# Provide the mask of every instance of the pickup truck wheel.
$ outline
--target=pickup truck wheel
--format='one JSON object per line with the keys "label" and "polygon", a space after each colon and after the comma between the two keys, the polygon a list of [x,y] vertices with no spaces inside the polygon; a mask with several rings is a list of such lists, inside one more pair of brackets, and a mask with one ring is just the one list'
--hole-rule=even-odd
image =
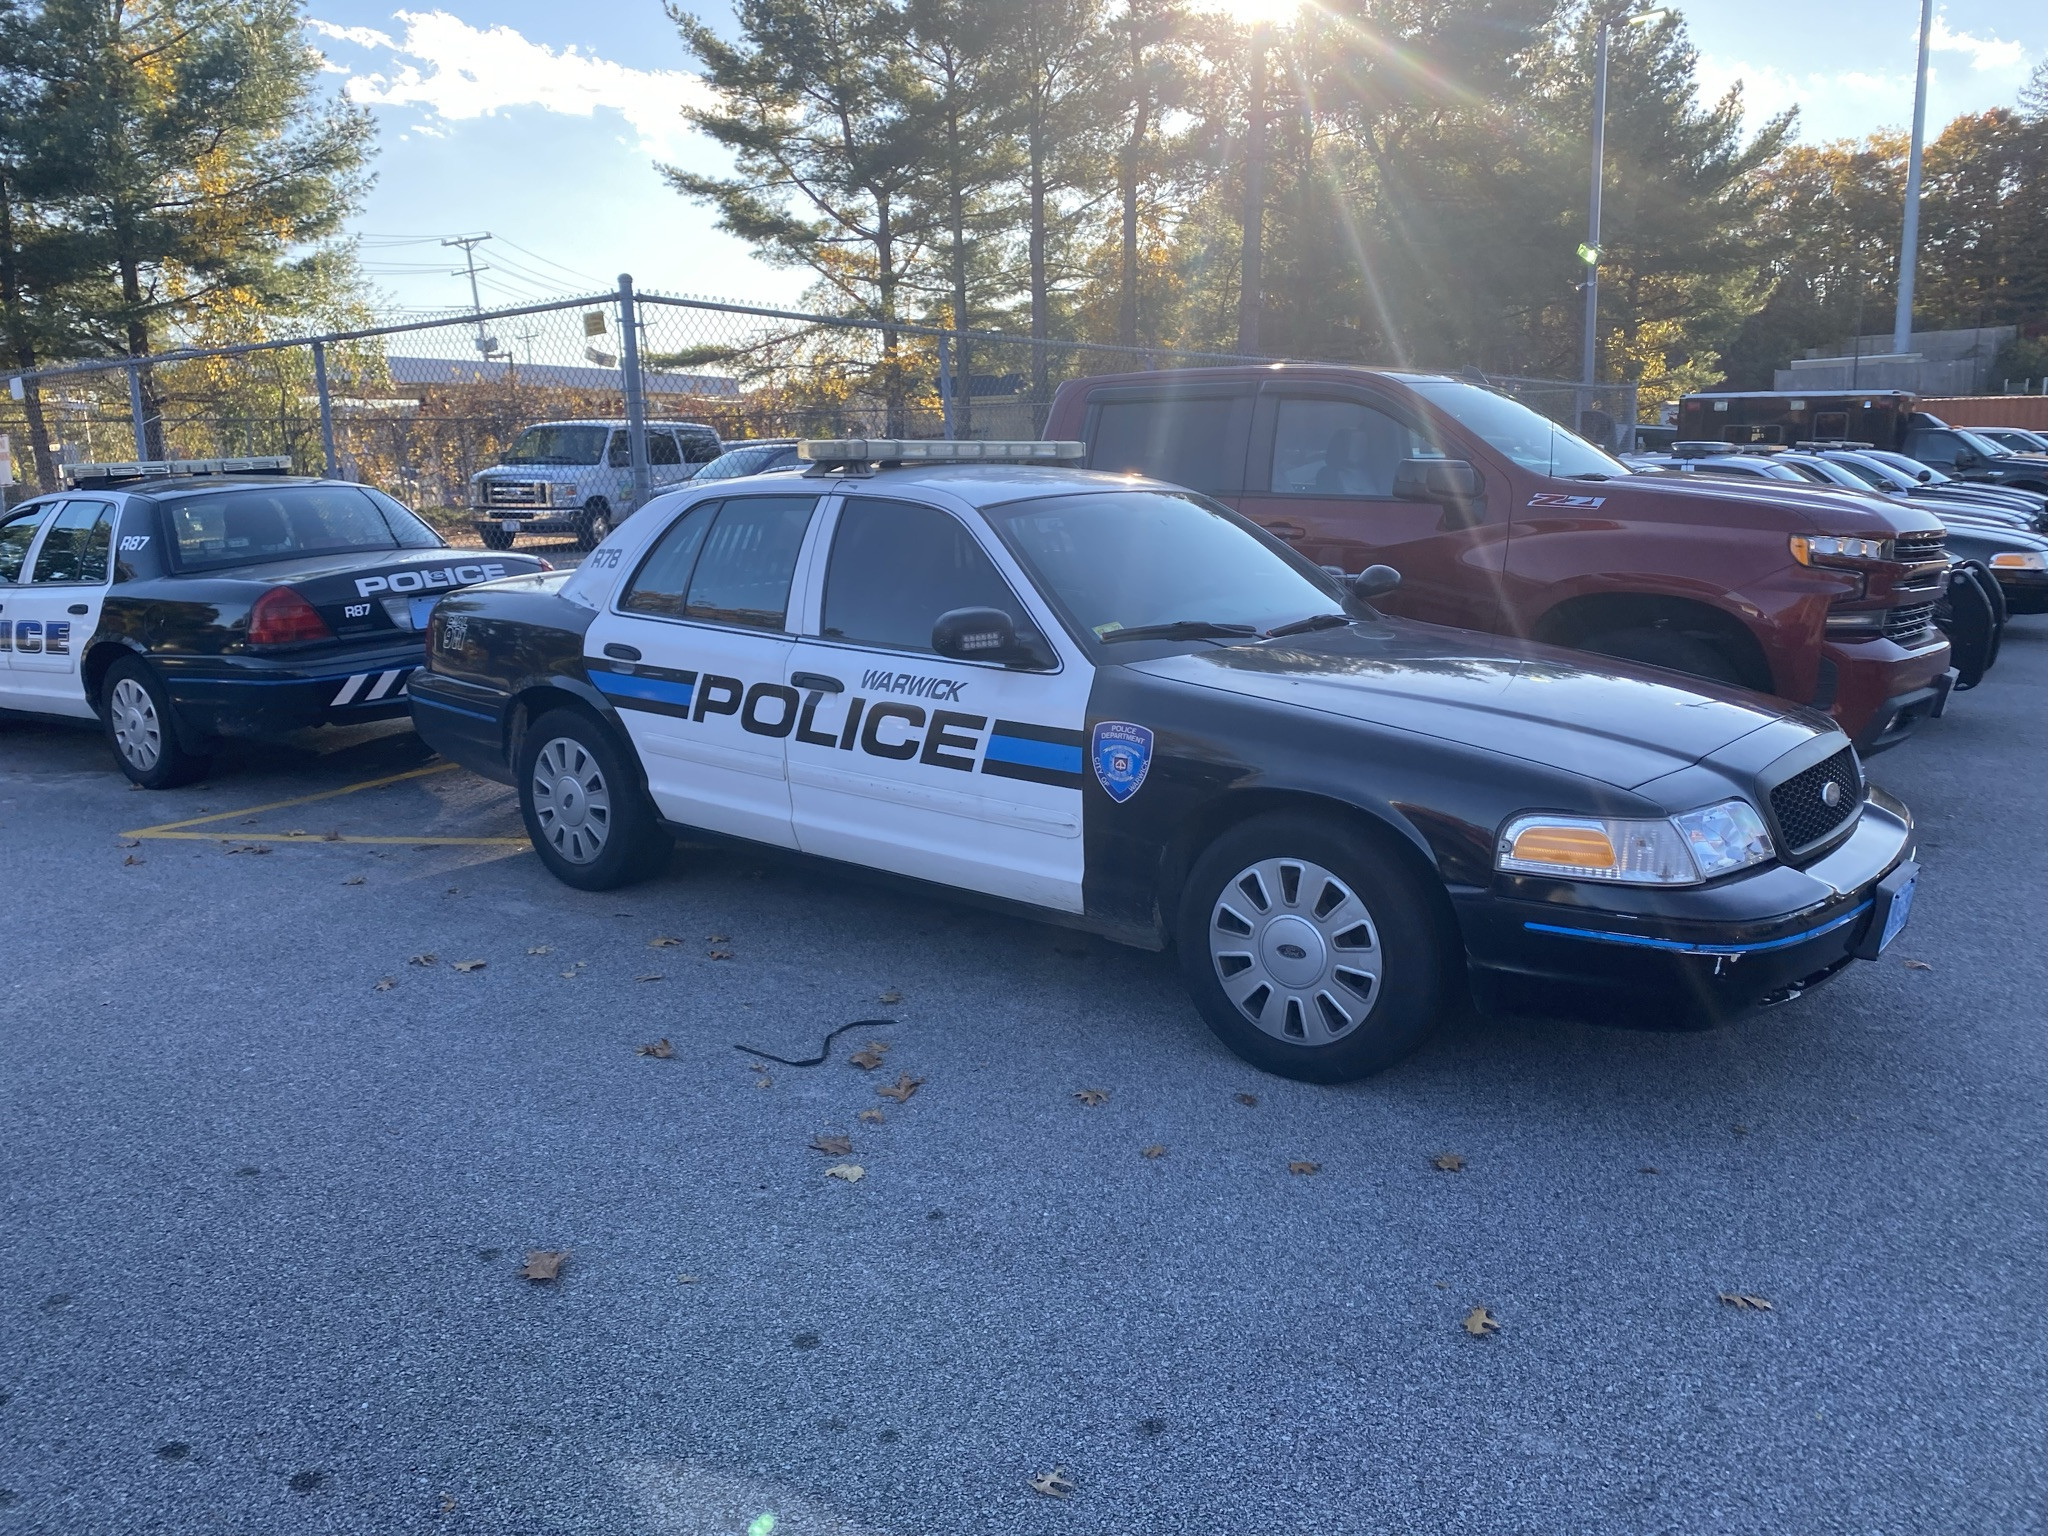
{"label": "pickup truck wheel", "polygon": [[583,551],[593,550],[607,537],[613,526],[612,510],[607,498],[593,497],[585,506],[577,521],[576,530],[576,546]]}
{"label": "pickup truck wheel", "polygon": [[573,709],[556,709],[543,716],[525,733],[516,770],[521,814],[536,852],[553,875],[565,883],[582,890],[608,890],[638,881],[657,871],[674,848],[612,733],[589,714]]}
{"label": "pickup truck wheel", "polygon": [[134,783],[146,789],[166,789],[189,783],[206,773],[210,759],[183,747],[173,705],[157,673],[139,658],[131,656],[116,660],[104,680],[100,710],[106,733],[123,773]]}
{"label": "pickup truck wheel", "polygon": [[1603,632],[1578,641],[1577,648],[1612,657],[1655,666],[1738,686],[1748,686],[1739,667],[1725,652],[1711,642],[1676,631],[1644,627]]}
{"label": "pickup truck wheel", "polygon": [[1231,1050],[1264,1071],[1309,1082],[1336,1083],[1372,1075],[1410,1053],[1439,1020],[1456,936],[1447,933],[1428,889],[1400,860],[1351,827],[1296,813],[1258,817],[1224,833],[1200,856],[1184,888],[1175,937],[1185,984],[1208,1025]]}
{"label": "pickup truck wheel", "polygon": [[477,530],[484,546],[492,551],[504,551],[512,549],[517,537],[516,533],[493,525],[481,525]]}

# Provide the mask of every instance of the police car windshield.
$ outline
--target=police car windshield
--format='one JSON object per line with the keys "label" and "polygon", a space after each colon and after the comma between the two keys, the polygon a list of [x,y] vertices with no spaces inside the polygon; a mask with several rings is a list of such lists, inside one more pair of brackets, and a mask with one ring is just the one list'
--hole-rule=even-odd
{"label": "police car windshield", "polygon": [[1497,451],[1534,473],[1559,478],[1620,478],[1630,473],[1624,465],[1581,437],[1509,397],[1469,383],[1441,377],[1409,377],[1404,383]]}
{"label": "police car windshield", "polygon": [[214,570],[304,555],[393,550],[404,544],[376,503],[365,492],[346,486],[304,485],[221,490],[196,493],[165,502],[170,545],[177,568],[183,572]]}
{"label": "police car windshield", "polygon": [[1121,630],[1185,627],[1186,634],[1159,637],[1193,641],[1268,630],[1343,606],[1331,586],[1270,547],[1233,513],[1191,495],[1132,489],[1009,503],[986,509],[985,516],[1043,590],[1076,626],[1103,640]]}
{"label": "police car windshield", "polygon": [[610,431],[609,427],[594,425],[547,425],[530,428],[523,432],[501,462],[508,464],[535,465],[595,465],[599,463]]}

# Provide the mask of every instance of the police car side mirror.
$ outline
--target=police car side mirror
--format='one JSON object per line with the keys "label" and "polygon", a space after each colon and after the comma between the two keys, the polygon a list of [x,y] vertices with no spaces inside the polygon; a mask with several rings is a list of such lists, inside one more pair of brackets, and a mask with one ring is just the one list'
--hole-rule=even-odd
{"label": "police car side mirror", "polygon": [[1397,589],[1402,583],[1402,574],[1392,567],[1382,564],[1374,564],[1350,579],[1349,588],[1352,595],[1360,600],[1369,600]]}
{"label": "police car side mirror", "polygon": [[1008,614],[997,608],[970,607],[947,611],[934,622],[931,648],[939,655],[953,659],[1004,662],[1023,659],[1024,653],[1018,643],[1013,622]]}

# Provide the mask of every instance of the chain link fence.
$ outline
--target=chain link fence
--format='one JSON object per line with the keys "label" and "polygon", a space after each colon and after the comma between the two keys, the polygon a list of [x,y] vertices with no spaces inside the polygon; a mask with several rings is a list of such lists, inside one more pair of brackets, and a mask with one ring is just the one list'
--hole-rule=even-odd
{"label": "chain link fence", "polygon": [[[56,487],[65,463],[286,455],[300,471],[374,483],[453,528],[464,525],[471,476],[502,461],[526,428],[544,422],[629,423],[592,473],[613,478],[625,506],[688,474],[689,438],[657,430],[668,422],[704,424],[724,440],[813,436],[1028,438],[1041,435],[1054,391],[1069,378],[1269,359],[893,325],[636,291],[627,277],[616,291],[479,314],[462,313],[329,335],[62,365],[14,375],[0,412],[17,479],[27,489]],[[1485,381],[1620,451],[1632,444],[1634,385],[1584,387],[1551,380],[1490,377]]]}

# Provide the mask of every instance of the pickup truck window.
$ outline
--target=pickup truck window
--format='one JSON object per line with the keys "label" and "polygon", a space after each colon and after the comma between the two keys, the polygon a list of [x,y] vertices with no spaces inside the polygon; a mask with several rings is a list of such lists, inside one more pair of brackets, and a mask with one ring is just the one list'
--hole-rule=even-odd
{"label": "pickup truck window", "polygon": [[1428,376],[1404,379],[1406,385],[1497,451],[1524,468],[1542,475],[1566,478],[1625,478],[1629,472],[1622,464],[1572,432],[1507,396],[1459,380]]}
{"label": "pickup truck window", "polygon": [[1278,400],[1270,488],[1274,493],[1389,498],[1400,461],[1414,457],[1443,457],[1441,450],[1406,425],[1382,411],[1357,401],[1297,397]]}
{"label": "pickup truck window", "polygon": [[1137,473],[1200,491],[1231,491],[1238,485],[1245,443],[1235,425],[1240,399],[1231,396],[1175,394],[1138,399],[1109,399],[1098,404],[1089,460],[1092,469],[1114,473]]}

